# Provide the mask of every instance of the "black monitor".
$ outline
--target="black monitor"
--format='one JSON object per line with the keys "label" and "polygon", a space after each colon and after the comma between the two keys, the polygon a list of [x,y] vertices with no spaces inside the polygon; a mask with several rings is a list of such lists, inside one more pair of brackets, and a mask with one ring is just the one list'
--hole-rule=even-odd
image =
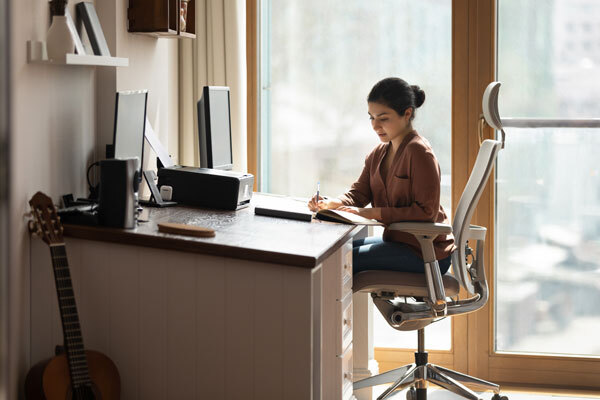
{"label": "black monitor", "polygon": [[200,167],[218,169],[231,170],[233,166],[230,111],[230,99],[228,87],[204,86],[202,97],[197,103],[199,139]]}
{"label": "black monitor", "polygon": [[148,90],[141,90],[139,91],[122,91],[116,93],[116,98],[114,128],[114,136],[113,140],[114,146],[114,158],[126,158],[137,157],[139,161],[138,170],[139,172],[138,176],[141,181],[142,173],[144,142],[144,136]]}

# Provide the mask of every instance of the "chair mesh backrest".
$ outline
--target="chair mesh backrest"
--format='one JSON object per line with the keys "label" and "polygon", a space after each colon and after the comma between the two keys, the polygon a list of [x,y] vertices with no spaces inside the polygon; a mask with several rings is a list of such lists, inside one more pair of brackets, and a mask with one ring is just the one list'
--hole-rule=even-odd
{"label": "chair mesh backrest", "polygon": [[472,287],[470,278],[467,269],[465,246],[467,241],[467,236],[472,217],[495,163],[496,158],[502,145],[501,141],[491,140],[485,140],[480,147],[476,160],[465,188],[462,194],[455,213],[453,224],[453,232],[457,249],[452,256],[452,263],[454,274],[464,288],[471,291]]}

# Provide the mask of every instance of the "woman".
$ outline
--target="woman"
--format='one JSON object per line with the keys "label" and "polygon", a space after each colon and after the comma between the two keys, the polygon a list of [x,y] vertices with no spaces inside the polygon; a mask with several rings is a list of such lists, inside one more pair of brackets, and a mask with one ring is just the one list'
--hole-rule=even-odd
{"label": "woman", "polygon": [[[365,166],[360,176],[348,192],[336,199],[312,198],[308,205],[313,212],[322,209],[337,209],[380,221],[386,225],[403,221],[420,221],[450,223],[440,203],[440,166],[429,143],[413,129],[412,122],[415,116],[415,110],[422,105],[426,94],[417,86],[398,78],[386,78],[377,83],[368,95],[368,112],[373,129],[382,142],[366,157]],[[371,237],[353,241],[353,269],[355,273],[365,270],[391,270],[407,272],[425,272],[419,244],[411,234],[386,229],[382,237]],[[449,269],[455,239],[451,235],[438,235],[433,243],[442,275]],[[365,208],[370,202],[373,208]]]}

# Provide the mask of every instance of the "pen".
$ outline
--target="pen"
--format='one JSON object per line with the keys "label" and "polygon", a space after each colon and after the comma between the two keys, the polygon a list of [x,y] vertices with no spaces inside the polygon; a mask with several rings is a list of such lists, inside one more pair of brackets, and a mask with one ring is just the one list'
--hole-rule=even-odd
{"label": "pen", "polygon": [[318,204],[319,198],[320,187],[320,183],[318,180],[317,184],[316,201],[317,205]]}

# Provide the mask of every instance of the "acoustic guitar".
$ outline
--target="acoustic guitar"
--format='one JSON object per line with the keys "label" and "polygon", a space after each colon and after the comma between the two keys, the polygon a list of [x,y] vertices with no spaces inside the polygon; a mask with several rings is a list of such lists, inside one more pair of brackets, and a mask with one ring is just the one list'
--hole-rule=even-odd
{"label": "acoustic guitar", "polygon": [[26,378],[25,393],[28,400],[40,399],[55,400],[73,399],[77,400],[98,399],[111,400],[120,398],[120,378],[115,364],[105,355],[99,352],[84,349],[82,336],[66,253],[66,248],[62,235],[63,229],[55,207],[49,197],[38,191],[29,202],[32,209],[33,218],[29,226],[30,231],[38,235],[49,245],[53,267],[64,340],[64,352],[50,359],[41,362],[32,367]]}

